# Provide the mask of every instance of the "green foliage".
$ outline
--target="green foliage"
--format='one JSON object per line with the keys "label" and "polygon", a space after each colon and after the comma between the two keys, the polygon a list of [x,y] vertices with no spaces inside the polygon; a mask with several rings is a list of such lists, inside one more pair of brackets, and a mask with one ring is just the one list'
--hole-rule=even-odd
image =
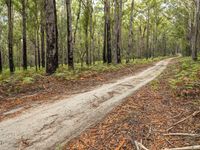
{"label": "green foliage", "polygon": [[30,68],[26,71],[21,70],[23,69],[16,68],[16,70],[15,74],[11,75],[10,74],[9,70],[8,69],[3,72],[4,73],[0,75],[0,84],[7,83],[14,83],[29,84],[34,83],[34,81],[39,77],[37,76],[41,76],[45,75],[44,72],[44,70],[40,70],[36,72],[34,67],[32,68]]}
{"label": "green foliage", "polygon": [[60,66],[57,70],[57,71],[54,75],[55,77],[64,79],[69,80],[75,79],[80,77],[89,75],[97,73],[112,71],[120,70],[121,69],[130,65],[147,64],[161,60],[165,58],[166,57],[159,57],[155,59],[137,59],[133,60],[128,64],[125,63],[125,60],[122,60],[122,64],[115,65],[111,64],[112,65],[103,64],[102,62],[98,62],[94,65],[90,66],[81,66],[81,64],[76,64],[75,69],[76,70],[68,70],[68,66],[66,65]]}
{"label": "green foliage", "polygon": [[170,79],[169,82],[172,88],[176,89],[177,87],[182,85],[186,89],[193,89],[193,88],[196,84],[198,80],[200,80],[199,74],[200,72],[200,63],[199,61],[195,62],[190,59],[192,58],[181,58],[180,63],[179,63],[180,65],[179,69],[173,70],[177,73],[176,74],[173,78],[174,79]]}
{"label": "green foliage", "polygon": [[27,77],[23,78],[23,82],[22,80],[23,84],[29,84],[34,83],[34,79],[31,77]]}

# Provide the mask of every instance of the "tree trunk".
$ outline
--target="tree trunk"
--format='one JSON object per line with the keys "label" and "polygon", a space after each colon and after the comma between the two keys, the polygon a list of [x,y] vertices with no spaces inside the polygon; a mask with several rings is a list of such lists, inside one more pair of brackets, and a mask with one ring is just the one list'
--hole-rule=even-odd
{"label": "tree trunk", "polygon": [[76,35],[78,28],[79,21],[80,17],[81,11],[82,2],[80,0],[79,2],[79,7],[77,15],[76,23],[74,33],[73,41],[73,45],[77,44],[76,43]]}
{"label": "tree trunk", "polygon": [[46,55],[47,59],[46,57],[47,64],[46,62],[46,73],[51,74],[55,72],[58,67],[58,36],[57,23],[56,8],[56,4],[55,0],[46,0],[45,6],[46,14],[46,49],[47,54]]}
{"label": "tree trunk", "polygon": [[38,61],[37,56],[38,58],[37,53],[37,39],[36,41],[37,37],[35,35],[34,44],[34,48],[35,62],[35,68],[37,72],[38,70]]}
{"label": "tree trunk", "polygon": [[23,57],[23,69],[26,70],[27,70],[27,45],[26,30],[26,0],[22,0],[22,17],[23,31],[22,30],[23,36],[23,51],[22,49]]}
{"label": "tree trunk", "polygon": [[198,50],[196,49],[198,49],[197,46],[198,41],[196,40],[198,40],[199,26],[200,9],[200,0],[196,0],[196,7],[195,14],[194,29],[193,41],[192,52],[192,59],[195,61],[197,61],[198,57],[197,59],[198,56],[197,55]]}
{"label": "tree trunk", "polygon": [[89,65],[90,63],[89,58],[90,60],[89,55],[89,44],[88,35],[89,21],[89,0],[87,0],[86,3],[84,14],[85,18],[84,29],[85,27],[84,31],[85,29],[85,43],[86,57],[86,65],[90,66]]}
{"label": "tree trunk", "polygon": [[[0,45],[0,75],[2,73],[3,69],[2,55],[2,47]],[[1,40],[2,30],[1,25],[0,23],[0,42]]]}
{"label": "tree trunk", "polygon": [[106,58],[107,54],[107,13],[106,2],[103,3],[105,3],[104,6],[104,21],[105,19],[104,24],[104,36],[103,40],[104,38],[103,51],[103,63],[106,63],[107,61],[107,56]]}
{"label": "tree trunk", "polygon": [[[43,19],[41,19],[40,27],[41,33],[41,58],[42,60],[41,59],[42,67],[45,68],[45,20]],[[42,1],[41,5],[42,3],[41,12],[41,18],[42,18],[46,17],[44,16],[44,12],[43,7],[44,9],[44,4]]]}
{"label": "tree trunk", "polygon": [[94,41],[93,36],[93,10],[92,3],[91,1],[89,8],[90,12],[89,10],[90,14],[89,12],[90,18],[89,17],[90,23],[90,59],[89,62],[91,66],[93,60],[92,59],[94,49],[93,48],[93,39]]}
{"label": "tree trunk", "polygon": [[134,4],[134,0],[132,0],[131,7],[130,21],[129,30],[129,34],[128,49],[126,59],[126,63],[129,63],[131,56],[130,57],[131,53],[131,52],[133,44],[133,16]]}
{"label": "tree trunk", "polygon": [[73,54],[73,46],[72,31],[72,23],[71,8],[71,0],[66,0],[67,16],[67,39],[68,43],[67,41],[68,53],[68,64],[70,69],[74,69]]}
{"label": "tree trunk", "polygon": [[106,10],[107,20],[106,19],[107,23],[106,21],[107,31],[107,62],[108,64],[112,63],[112,59],[111,46],[111,28],[110,24],[111,26],[110,15],[110,1],[108,0],[106,0],[105,5],[106,3],[106,8],[107,12]]}
{"label": "tree trunk", "polygon": [[150,10],[148,7],[147,21],[147,31],[146,44],[146,59],[148,59],[150,55],[149,45],[149,41],[150,29],[150,24],[149,26],[150,22]]}
{"label": "tree trunk", "polygon": [[118,41],[119,37],[118,39],[119,27],[119,1],[118,0],[114,0],[114,5],[115,9],[114,14],[114,41],[113,45],[114,43],[113,49],[114,47],[114,52],[115,54],[114,53],[115,59],[116,60],[114,60],[117,65],[118,63]]}
{"label": "tree trunk", "polygon": [[10,71],[12,74],[15,70],[14,67],[13,52],[13,26],[12,11],[12,0],[7,0],[8,16],[8,48],[9,64]]}
{"label": "tree trunk", "polygon": [[39,34],[39,30],[37,28],[37,36],[36,34],[37,40],[37,45],[38,59],[38,66],[40,70],[41,67],[41,62],[40,49],[40,43]]}
{"label": "tree trunk", "polygon": [[122,0],[119,0],[119,28],[118,39],[119,37],[118,42],[118,48],[117,59],[117,63],[121,63],[121,58],[122,44],[122,38],[121,40],[122,32],[122,14],[123,16],[122,12],[123,14],[122,10],[123,8],[122,9],[123,5],[123,4]]}
{"label": "tree trunk", "polygon": [[0,49],[0,73],[2,73],[3,67],[2,63],[2,59],[1,46]]}
{"label": "tree trunk", "polygon": [[122,1],[120,0],[116,0],[114,1],[115,9],[115,30],[114,28],[115,32],[115,40],[114,44],[115,54],[115,62],[116,64],[121,63],[121,25],[122,9]]}

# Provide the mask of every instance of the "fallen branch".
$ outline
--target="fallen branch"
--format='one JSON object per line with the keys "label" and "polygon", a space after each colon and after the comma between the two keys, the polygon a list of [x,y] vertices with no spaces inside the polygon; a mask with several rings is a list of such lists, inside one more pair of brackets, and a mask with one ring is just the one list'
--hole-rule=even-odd
{"label": "fallen branch", "polygon": [[200,134],[196,134],[184,133],[167,133],[169,134],[164,134],[164,136],[185,136],[196,137],[194,138],[200,137]]}
{"label": "fallen branch", "polygon": [[200,145],[195,145],[197,146],[190,146],[186,147],[174,148],[169,149],[167,148],[163,150],[200,150]]}
{"label": "fallen branch", "polygon": [[[137,149],[138,148],[140,147],[145,150],[150,150],[148,149],[142,144],[136,141],[135,141]],[[137,148],[137,146],[138,146],[138,147]]]}
{"label": "fallen branch", "polygon": [[137,141],[135,141],[134,144],[135,144],[136,150],[140,150],[139,146]]}
{"label": "fallen branch", "polygon": [[166,130],[168,131],[172,129],[173,128],[175,128],[173,127],[185,121],[186,120],[190,119],[190,118],[194,117],[200,113],[200,111],[196,111],[191,115],[187,116],[187,117],[182,119],[174,124],[169,128]]}

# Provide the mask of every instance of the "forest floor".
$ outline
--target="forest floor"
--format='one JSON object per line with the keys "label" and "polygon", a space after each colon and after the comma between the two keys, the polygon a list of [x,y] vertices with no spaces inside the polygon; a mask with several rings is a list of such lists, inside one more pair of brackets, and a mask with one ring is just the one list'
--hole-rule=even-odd
{"label": "forest floor", "polygon": [[[166,59],[146,68],[141,71],[137,72],[139,70],[135,69],[136,70],[132,71],[128,68],[128,76],[123,76],[124,73],[122,71],[122,77],[104,84],[101,84],[92,89],[87,91],[83,90],[82,92],[67,96],[60,100],[53,103],[43,104],[34,108],[29,109],[22,114],[9,119],[3,120],[0,123],[0,129],[1,133],[0,140],[0,149],[4,150],[5,149],[46,149],[50,148],[55,149],[52,147],[58,146],[67,139],[68,141],[74,137],[79,134],[91,125],[99,121],[104,117],[114,108],[124,101],[126,97],[130,96],[137,90],[143,86],[150,82],[160,75],[167,66],[172,59]],[[113,76],[109,76],[108,80],[115,77],[111,72]],[[106,75],[103,75],[102,78],[104,79]]]}
{"label": "forest floor", "polygon": [[2,75],[3,80],[0,80],[0,121],[6,118],[13,117],[30,108],[39,106],[44,103],[54,102],[63,98],[70,95],[86,92],[91,90],[106,83],[114,82],[116,80],[128,75],[133,75],[140,71],[152,66],[162,58],[151,60],[150,61],[142,60],[137,61],[133,64],[113,66],[100,65],[96,65],[92,68],[85,68],[77,70],[73,72],[66,71],[66,73],[62,70],[68,70],[61,67],[55,75],[51,76],[47,76],[41,72],[37,73],[29,71],[26,73],[20,72],[10,77],[9,76],[4,79],[3,77],[8,75]]}
{"label": "forest floor", "polygon": [[189,147],[184,149],[194,149],[195,147],[190,146],[196,146],[196,149],[200,149],[200,79],[200,62],[193,63],[190,58],[179,58],[172,61],[168,68],[164,72],[161,76],[149,84],[139,90],[128,98],[101,121],[97,124],[89,128],[79,136],[67,143],[63,149],[76,150],[99,150],[103,149],[118,150],[139,150],[142,144],[146,149],[153,150],[158,150],[181,147]]}

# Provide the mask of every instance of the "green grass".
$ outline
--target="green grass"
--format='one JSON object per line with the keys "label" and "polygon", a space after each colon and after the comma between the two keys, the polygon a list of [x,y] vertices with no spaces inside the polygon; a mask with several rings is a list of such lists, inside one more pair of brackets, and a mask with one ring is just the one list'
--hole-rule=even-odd
{"label": "green grass", "polygon": [[[68,70],[68,66],[66,65],[61,66],[61,64],[59,67],[56,72],[56,73],[53,74],[52,77],[58,78],[66,80],[71,80],[79,78],[80,76],[87,75],[95,73],[99,73],[109,71],[113,71],[121,69],[130,65],[147,64],[164,59],[164,57],[157,57],[159,58],[149,59],[137,59],[133,60],[128,64],[125,63],[125,60],[122,61],[122,64],[117,65],[111,64],[109,65],[101,63],[103,62],[98,62],[94,65],[90,66],[89,67],[85,65],[82,67],[81,68],[81,64],[75,64],[75,70]],[[35,82],[38,78],[44,78],[45,76],[45,69],[38,70],[37,72],[34,67],[31,68],[27,68],[29,69],[27,71],[23,71],[21,67],[21,69],[17,68],[16,69],[15,73],[12,75],[10,75],[9,69],[4,70],[2,74],[0,74],[0,84],[6,83],[10,83],[31,84]]]}

